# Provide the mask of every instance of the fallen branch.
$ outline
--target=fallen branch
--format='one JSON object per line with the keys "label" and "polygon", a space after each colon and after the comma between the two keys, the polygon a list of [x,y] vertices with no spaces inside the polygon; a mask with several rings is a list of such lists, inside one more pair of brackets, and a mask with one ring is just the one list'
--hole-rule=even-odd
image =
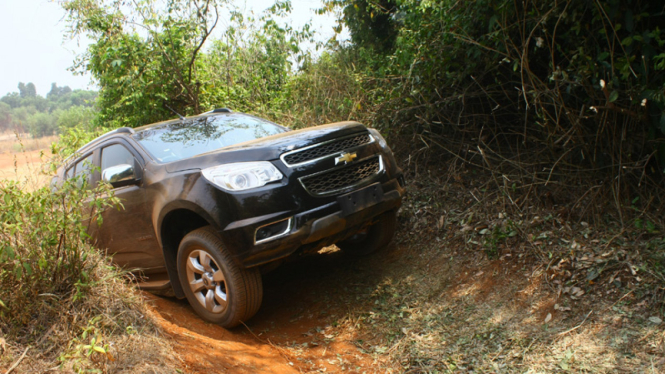
{"label": "fallen branch", "polygon": [[27,352],[30,348],[30,346],[27,346],[25,350],[21,356],[5,373],[6,374],[8,374],[12,372],[20,363],[24,358],[26,356]]}
{"label": "fallen branch", "polygon": [[559,333],[558,336],[562,336],[571,332],[574,331],[582,326],[588,318],[593,312],[593,310],[591,310],[586,316],[582,322],[578,325],[566,331]]}
{"label": "fallen branch", "polygon": [[283,348],[276,345],[269,339],[263,339],[261,338],[257,335],[242,321],[240,321],[243,326],[260,342],[265,344],[266,343],[268,344],[272,347],[285,359],[290,363],[291,362],[296,360],[293,360],[289,351]]}

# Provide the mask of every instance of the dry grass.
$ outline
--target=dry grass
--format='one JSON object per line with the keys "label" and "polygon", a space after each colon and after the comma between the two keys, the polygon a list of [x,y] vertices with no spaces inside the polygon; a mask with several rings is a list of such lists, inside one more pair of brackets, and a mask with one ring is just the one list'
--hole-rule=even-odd
{"label": "dry grass", "polygon": [[[0,343],[0,366],[6,370],[15,363],[19,363],[13,373],[32,373],[56,370],[62,372],[86,372],[92,370],[108,373],[174,373],[177,365],[170,346],[148,316],[144,299],[111,267],[104,264],[109,261],[91,251],[92,260],[100,263],[91,278],[99,280],[91,285],[85,298],[75,302],[71,297],[59,298],[55,295],[43,294],[35,297],[51,298],[52,302],[44,304],[51,310],[41,311],[42,320],[30,321],[25,328],[18,330],[3,325]],[[106,352],[91,351],[91,345],[103,348]],[[28,354],[21,358],[26,349]]]}
{"label": "dry grass", "polygon": [[[173,373],[177,364],[168,341],[164,339],[159,328],[155,326],[142,298],[134,289],[132,282],[110,265],[110,260],[104,257],[95,249],[85,246],[85,282],[68,291],[54,286],[52,293],[33,292],[33,304],[40,305],[28,318],[18,321],[7,317],[22,306],[10,304],[20,290],[0,289],[0,299],[9,304],[0,306],[0,367],[3,373],[10,369],[14,373],[32,373],[52,371],[68,372],[141,373]],[[38,149],[14,154],[1,154],[0,187],[6,188],[14,183],[5,179],[17,180],[20,190],[28,193],[42,187],[49,178],[47,174],[42,173],[42,167],[48,166]],[[44,261],[55,261],[46,251],[48,244],[42,244]],[[16,231],[16,237],[31,234],[23,228]],[[48,222],[25,221],[27,225],[44,225]],[[0,260],[7,261],[7,253],[4,248],[0,253]],[[17,244],[25,242],[16,238],[16,251],[26,251]],[[2,223],[5,233],[12,229],[7,221]],[[40,277],[45,281],[54,278],[48,273]],[[0,279],[7,279],[6,274],[0,273]],[[43,146],[43,141],[29,144]],[[31,289],[50,288],[37,285]],[[16,202],[9,204],[5,200],[6,206],[15,206]],[[11,198],[12,194],[5,194],[3,198]],[[24,211],[40,208],[31,206]],[[49,193],[42,190],[32,193]],[[11,267],[3,265],[3,271]],[[52,209],[49,205],[42,209]]]}
{"label": "dry grass", "polygon": [[0,154],[9,153],[14,154],[46,149],[50,147],[51,143],[57,141],[59,137],[56,135],[37,138],[33,138],[28,134],[21,134],[9,132],[0,133]]}
{"label": "dry grass", "polygon": [[44,170],[44,166],[50,158],[50,144],[58,140],[58,136],[52,136],[35,139],[30,138],[28,134],[2,133],[0,136],[0,179],[9,179],[23,182],[28,190],[34,190],[46,184],[50,179],[49,170]]}
{"label": "dry grass", "polygon": [[[427,248],[410,248],[413,253],[426,253],[419,267],[407,267],[408,274],[395,272],[372,294],[379,306],[368,313],[352,313],[349,318],[361,322],[361,332],[371,337],[372,344],[365,348],[378,354],[389,353],[392,359],[398,362],[403,372],[417,373],[470,371],[479,372],[651,372],[652,364],[656,373],[663,369],[664,337],[662,329],[645,319],[656,311],[634,306],[637,300],[631,299],[632,319],[611,310],[612,300],[587,295],[587,300],[573,300],[563,295],[559,297],[548,289],[543,275],[533,271],[525,262],[510,260],[487,262],[473,255],[471,260],[439,246]],[[565,304],[571,311],[560,312],[553,307],[558,303]],[[443,257],[431,256],[436,250]]]}

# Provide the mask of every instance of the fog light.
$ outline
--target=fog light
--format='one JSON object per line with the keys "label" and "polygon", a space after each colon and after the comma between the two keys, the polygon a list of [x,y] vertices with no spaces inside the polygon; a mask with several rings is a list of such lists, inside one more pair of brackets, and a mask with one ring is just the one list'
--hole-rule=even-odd
{"label": "fog light", "polygon": [[260,227],[256,230],[255,237],[255,243],[257,244],[278,238],[288,234],[291,231],[292,217],[291,218],[285,219],[272,223]]}
{"label": "fog light", "polygon": [[398,184],[399,182],[400,187],[405,188],[406,184],[404,176],[401,173],[397,178]]}

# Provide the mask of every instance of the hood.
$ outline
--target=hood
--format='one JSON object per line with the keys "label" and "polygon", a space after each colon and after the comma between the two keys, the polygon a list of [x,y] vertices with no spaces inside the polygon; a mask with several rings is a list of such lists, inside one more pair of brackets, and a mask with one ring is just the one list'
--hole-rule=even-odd
{"label": "hood", "polygon": [[192,169],[201,169],[221,164],[236,162],[255,161],[270,161],[278,159],[281,154],[288,151],[301,148],[318,143],[356,133],[366,131],[366,127],[358,122],[347,121],[312,127],[282,133],[237,144],[195,156],[187,159],[176,161],[166,165],[166,171],[174,172]]}

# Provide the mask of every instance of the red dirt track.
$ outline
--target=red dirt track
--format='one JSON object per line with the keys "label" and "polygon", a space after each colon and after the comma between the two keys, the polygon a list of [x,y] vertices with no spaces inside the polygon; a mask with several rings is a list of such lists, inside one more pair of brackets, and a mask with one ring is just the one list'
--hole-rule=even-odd
{"label": "red dirt track", "polygon": [[358,336],[334,335],[332,325],[345,315],[348,307],[343,290],[344,275],[352,267],[358,266],[354,261],[337,252],[312,256],[286,265],[264,276],[264,299],[260,312],[245,325],[229,330],[202,320],[196,315],[185,300],[157,296],[144,292],[158,323],[171,339],[176,352],[180,357],[185,372],[194,373],[226,372],[231,373],[310,373],[314,372],[383,373],[388,369],[382,359],[363,353],[354,343],[364,338]]}

